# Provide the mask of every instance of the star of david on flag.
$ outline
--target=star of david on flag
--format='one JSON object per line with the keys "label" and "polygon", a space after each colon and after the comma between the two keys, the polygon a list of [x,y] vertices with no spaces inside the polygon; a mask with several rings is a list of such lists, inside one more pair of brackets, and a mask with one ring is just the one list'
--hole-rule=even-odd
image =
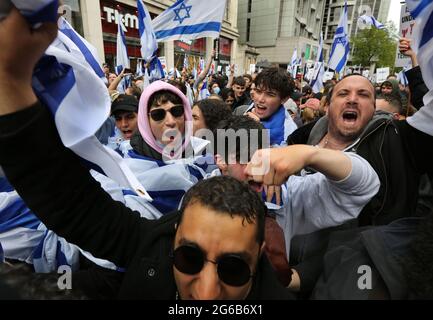
{"label": "star of david on flag", "polygon": [[[185,19],[190,18],[191,18],[190,12],[192,8],[192,6],[186,6],[185,3],[182,3],[180,7],[178,9],[174,9],[175,15],[174,21],[179,21],[179,24],[182,24]],[[183,10],[184,11],[186,12],[183,13]],[[182,13],[182,16],[181,14]]]}
{"label": "star of david on flag", "polygon": [[210,6],[207,1],[199,0],[179,0],[153,20],[152,23],[155,33],[158,42],[174,40],[192,40],[204,37],[218,38],[221,28],[222,21],[224,16],[226,4],[226,0],[220,0],[216,1]]}

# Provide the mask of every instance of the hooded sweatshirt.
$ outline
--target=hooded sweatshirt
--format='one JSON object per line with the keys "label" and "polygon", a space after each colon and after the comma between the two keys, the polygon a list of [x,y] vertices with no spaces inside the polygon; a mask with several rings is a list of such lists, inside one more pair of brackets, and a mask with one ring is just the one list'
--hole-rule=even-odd
{"label": "hooded sweatshirt", "polygon": [[[184,139],[182,145],[182,150],[176,150],[176,153],[182,151],[183,155],[187,147],[189,147],[191,143],[192,131],[192,114],[191,107],[187,98],[179,89],[163,81],[155,81],[149,86],[145,90],[142,95],[139,103],[138,120],[138,125],[139,131],[135,133],[131,139],[131,145],[136,156],[148,158],[161,161],[163,160],[163,146],[156,141],[151,129],[149,119],[149,100],[154,93],[165,90],[169,91],[180,97],[184,106],[184,112],[185,126]],[[134,153],[130,156],[134,157]]]}

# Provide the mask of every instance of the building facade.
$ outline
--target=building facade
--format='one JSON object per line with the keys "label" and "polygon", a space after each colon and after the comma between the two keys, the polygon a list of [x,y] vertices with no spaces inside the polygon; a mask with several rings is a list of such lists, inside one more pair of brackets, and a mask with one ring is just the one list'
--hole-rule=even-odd
{"label": "building facade", "polygon": [[[260,52],[260,61],[267,61],[271,64],[285,68],[291,59],[293,51],[296,49],[300,58],[302,54],[303,62],[312,62],[316,60],[318,51],[320,35],[323,22],[323,15],[325,7],[325,0],[239,0],[238,25],[240,35],[239,42],[256,47]],[[329,46],[324,48],[326,57],[329,50]]]}
{"label": "building facade", "polygon": [[[136,65],[136,59],[141,58],[140,49],[140,42],[138,28],[137,0],[64,0],[65,5],[71,6],[72,12],[72,23],[75,29],[97,48],[101,60],[112,66],[115,64],[117,28],[118,15],[122,15],[124,24],[127,30],[125,34],[129,56],[131,60],[131,69]],[[218,64],[223,69],[233,63],[244,64],[236,59],[242,59],[242,54],[238,53],[238,41],[239,35],[237,27],[237,0],[227,0],[227,6],[220,37],[216,42],[210,38],[204,38],[193,41],[171,41],[159,43],[159,56],[168,70],[175,67],[182,69],[185,54],[188,58],[191,66],[202,58],[210,55],[214,47],[218,47]],[[174,0],[143,0],[152,18],[156,17],[175,2]]]}
{"label": "building facade", "polygon": [[[391,3],[391,0],[347,0],[348,12],[348,23],[349,33],[351,36],[355,36],[359,30],[357,22],[359,17],[365,12],[374,16],[379,21],[383,23],[387,21],[389,11]],[[345,1],[343,0],[325,0],[324,22],[322,27],[325,43],[332,44],[333,38],[339,22],[340,17]]]}

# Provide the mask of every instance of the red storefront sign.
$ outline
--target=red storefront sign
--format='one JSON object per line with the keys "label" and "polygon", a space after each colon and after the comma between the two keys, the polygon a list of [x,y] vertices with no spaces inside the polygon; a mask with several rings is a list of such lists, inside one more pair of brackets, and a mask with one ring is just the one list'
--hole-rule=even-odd
{"label": "red storefront sign", "polygon": [[194,53],[203,54],[203,56],[206,52],[206,40],[205,38],[202,38],[187,42],[179,41],[175,41],[174,43],[176,48],[186,52],[187,53]]}
{"label": "red storefront sign", "polygon": [[[121,16],[126,29],[125,35],[127,43],[128,55],[131,57],[141,57],[140,49],[138,23],[138,12],[136,8],[116,1],[105,0],[101,0],[100,4],[102,25],[102,29],[104,34],[104,50],[106,54],[116,55],[116,42],[118,27],[117,22],[120,16]],[[157,16],[151,13],[152,18]]]}

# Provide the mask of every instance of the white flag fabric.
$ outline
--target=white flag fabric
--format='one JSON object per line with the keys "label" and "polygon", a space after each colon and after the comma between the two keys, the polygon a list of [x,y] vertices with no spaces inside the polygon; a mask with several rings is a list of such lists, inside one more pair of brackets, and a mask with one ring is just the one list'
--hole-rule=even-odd
{"label": "white flag fabric", "polygon": [[[54,116],[55,123],[60,137],[64,145],[83,159],[90,167],[95,168],[115,180],[121,185],[136,191],[141,196],[151,199],[136,178],[123,162],[121,157],[115,152],[104,147],[95,137],[95,133],[103,124],[110,114],[111,100],[103,80],[99,77],[86,58],[86,52],[82,52],[75,42],[68,37],[65,32],[58,32],[58,36],[47,50],[35,69],[32,82],[33,88],[38,97]],[[21,4],[27,15],[32,17],[35,24],[45,21],[57,21],[57,11],[58,1],[14,1],[14,5],[21,11]],[[51,6],[55,6],[56,10],[48,10],[36,11]],[[37,12],[41,13],[41,18],[37,19]],[[47,18],[47,12],[54,16]]]}
{"label": "white flag fabric", "polygon": [[320,41],[318,53],[318,57],[316,62],[314,68],[313,76],[310,85],[314,93],[320,93],[323,88],[323,79],[325,71],[324,69],[323,48],[323,34],[321,31],[320,40]]}
{"label": "white flag fabric", "polygon": [[433,1],[421,0],[407,0],[406,3],[411,13],[412,17],[416,20],[414,34],[416,35],[413,39],[413,48],[417,51],[417,55],[424,81],[429,89],[433,89],[433,59],[430,58],[433,56]]}
{"label": "white flag fabric", "polygon": [[139,19],[139,31],[141,46],[141,54],[146,63],[149,62],[149,70],[150,74],[149,79],[151,81],[155,81],[164,78],[164,74],[162,66],[157,56],[158,45],[152,24],[150,15],[147,9],[142,0],[137,0],[137,6]]}
{"label": "white flag fabric", "polygon": [[210,95],[210,93],[208,89],[208,79],[204,80],[202,87],[200,90],[199,94],[198,101],[207,99]]}
{"label": "white flag fabric", "polygon": [[211,3],[201,0],[178,0],[170,7],[152,21],[156,37],[159,42],[173,40],[191,40],[204,37],[218,38],[220,33],[222,22],[224,16],[226,4],[226,0],[218,0]]}
{"label": "white flag fabric", "polygon": [[76,46],[75,49],[71,43],[70,48],[83,56],[85,61],[94,71],[99,77],[105,79],[105,76],[98,58],[98,54],[96,48],[79,35],[67,21],[67,20],[62,17],[58,20],[59,31],[65,34]]}
{"label": "white flag fabric", "polygon": [[328,67],[341,74],[347,62],[348,56],[350,49],[348,29],[348,16],[347,3],[346,1],[343,9],[340,20],[334,36]]}
{"label": "white flag fabric", "polygon": [[295,48],[292,56],[288,70],[289,73],[291,73],[293,78],[296,78],[296,74],[297,70],[296,66],[298,62],[297,53],[297,49]]}
{"label": "white flag fabric", "polygon": [[406,3],[410,11],[412,16],[415,20],[413,43],[412,47],[417,53],[419,63],[425,84],[431,91],[424,96],[424,107],[413,116],[407,119],[408,123],[417,129],[430,135],[433,135],[433,117],[432,113],[433,103],[433,59],[431,58],[433,55],[433,1],[429,0],[406,0]]}
{"label": "white flag fabric", "polygon": [[120,74],[124,68],[130,68],[130,63],[127,50],[125,34],[124,33],[125,28],[122,20],[121,15],[119,15],[118,20],[117,46],[116,61],[116,70],[117,74]]}
{"label": "white flag fabric", "polygon": [[385,26],[374,18],[375,17],[367,15],[363,15],[358,18],[358,23],[361,23],[366,26],[373,26],[377,29],[385,29]]}
{"label": "white flag fabric", "polygon": [[152,25],[151,18],[149,12],[144,4],[142,0],[137,0],[137,5],[139,21],[139,32],[141,44],[141,54],[144,60],[147,62],[151,61],[155,55],[158,48],[156,37]]}

